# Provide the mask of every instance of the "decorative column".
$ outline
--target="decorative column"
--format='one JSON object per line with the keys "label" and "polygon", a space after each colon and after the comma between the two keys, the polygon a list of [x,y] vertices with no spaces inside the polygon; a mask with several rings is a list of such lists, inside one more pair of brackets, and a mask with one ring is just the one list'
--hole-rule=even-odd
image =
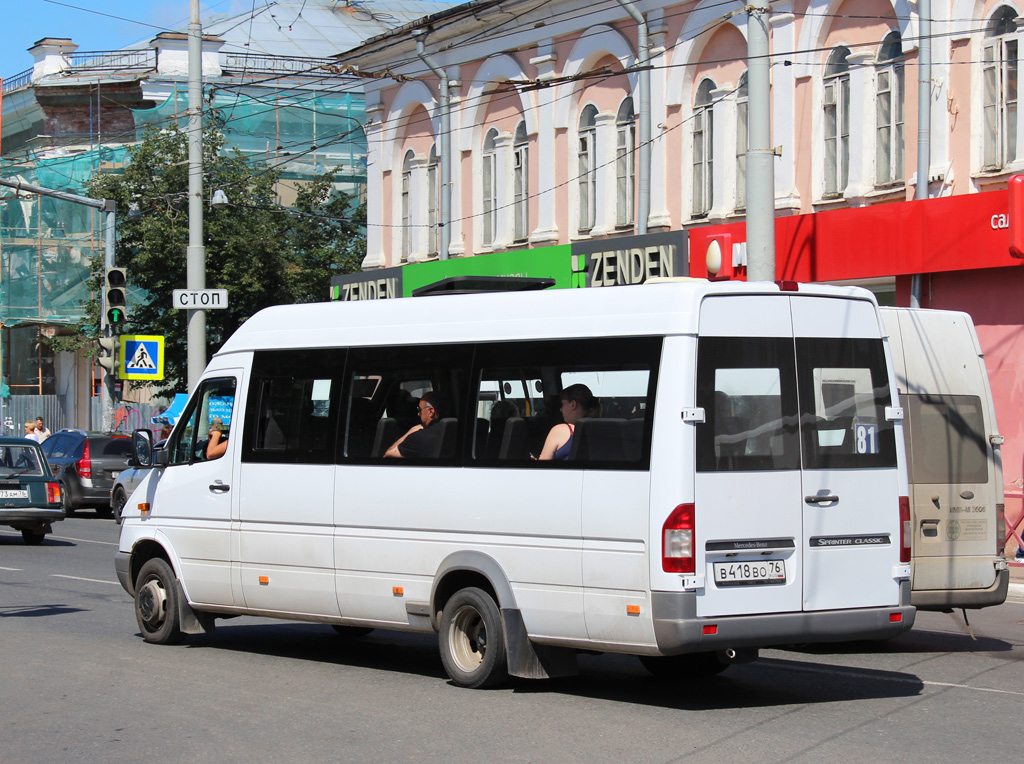
{"label": "decorative column", "polygon": [[848,112],[849,130],[849,174],[846,187],[843,194],[847,201],[856,204],[863,204],[867,195],[874,189],[874,157],[873,153],[875,124],[874,84],[875,68],[871,65],[876,58],[874,51],[861,49],[852,52],[847,56],[850,80],[850,100]]}
{"label": "decorative column", "polygon": [[[536,225],[529,237],[530,245],[546,245],[557,242],[559,237],[556,213],[555,177],[556,169],[555,144],[555,103],[556,87],[542,87],[537,92],[537,162],[531,162],[530,172],[536,171],[538,182],[537,218]],[[551,80],[556,74],[557,57],[551,52],[550,44],[538,45],[538,55],[528,61],[538,69],[538,81]]]}
{"label": "decorative column", "polygon": [[617,115],[612,112],[599,112],[595,118],[595,147],[594,158],[596,165],[596,176],[595,223],[590,232],[590,236],[600,236],[610,233],[615,230],[616,172],[615,154],[617,142],[616,130],[617,124]]}
{"label": "decorative column", "polygon": [[[772,117],[773,144],[782,148],[782,154],[775,161],[775,193],[777,210],[799,210],[800,200],[795,177],[796,162],[795,113],[796,67],[784,65],[776,58],[772,65]],[[769,23],[772,30],[772,44],[775,51],[792,51],[797,50],[795,16],[789,12],[792,4],[787,2],[774,6]]]}

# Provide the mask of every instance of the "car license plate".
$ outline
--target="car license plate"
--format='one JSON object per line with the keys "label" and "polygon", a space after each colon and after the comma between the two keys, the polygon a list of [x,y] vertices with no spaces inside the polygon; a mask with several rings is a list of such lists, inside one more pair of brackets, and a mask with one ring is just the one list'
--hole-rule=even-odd
{"label": "car license plate", "polygon": [[718,587],[733,586],[785,584],[786,580],[784,560],[761,560],[759,561],[727,562],[719,562],[713,563],[714,579]]}
{"label": "car license plate", "polygon": [[28,493],[27,489],[22,490],[10,489],[0,489],[0,499],[28,499]]}

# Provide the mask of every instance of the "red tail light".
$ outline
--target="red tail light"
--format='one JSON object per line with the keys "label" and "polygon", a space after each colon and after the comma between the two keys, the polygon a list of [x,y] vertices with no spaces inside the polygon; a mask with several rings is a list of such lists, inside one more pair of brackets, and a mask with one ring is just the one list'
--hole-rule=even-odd
{"label": "red tail light", "polygon": [[911,560],[911,546],[912,530],[911,526],[909,497],[905,496],[901,496],[899,500],[900,532],[900,563],[909,563]]}
{"label": "red tail light", "polygon": [[663,525],[663,568],[664,572],[683,573],[695,573],[694,543],[695,515],[695,504],[682,504],[675,508]]}
{"label": "red tail light", "polygon": [[87,438],[84,443],[84,449],[83,454],[76,464],[77,470],[81,478],[86,479],[91,479],[91,462],[89,442]]}
{"label": "red tail light", "polygon": [[55,482],[46,482],[47,502],[51,504],[59,504],[61,501],[61,497],[60,484]]}

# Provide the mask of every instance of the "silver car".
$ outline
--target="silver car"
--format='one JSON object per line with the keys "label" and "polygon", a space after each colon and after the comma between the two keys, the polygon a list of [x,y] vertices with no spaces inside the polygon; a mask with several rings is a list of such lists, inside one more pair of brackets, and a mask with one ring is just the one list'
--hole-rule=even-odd
{"label": "silver car", "polygon": [[[128,467],[120,472],[110,491],[110,507],[116,523],[120,524],[122,511],[128,499],[149,471],[149,468]],[[164,447],[166,439],[157,443],[155,449]]]}

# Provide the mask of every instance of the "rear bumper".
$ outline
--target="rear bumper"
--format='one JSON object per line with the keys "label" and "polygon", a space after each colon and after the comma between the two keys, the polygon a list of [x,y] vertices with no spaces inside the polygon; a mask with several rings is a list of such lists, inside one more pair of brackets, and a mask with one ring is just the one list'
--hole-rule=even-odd
{"label": "rear bumper", "polygon": [[[696,594],[692,592],[653,592],[652,599],[655,634],[659,650],[666,655],[744,647],[767,647],[775,645],[864,640],[882,640],[896,637],[912,628],[916,610],[912,605],[827,611],[817,611],[700,618],[696,617]],[[909,600],[909,581],[901,584],[901,602]],[[716,634],[703,634],[703,626],[716,625]],[[901,620],[891,620],[897,614]]]}
{"label": "rear bumper", "polygon": [[0,509],[0,525],[9,525],[16,528],[28,528],[35,525],[63,520],[65,516],[64,510],[59,508],[54,509],[25,507],[14,509]]}
{"label": "rear bumper", "polygon": [[975,609],[1002,604],[1006,599],[1009,581],[1009,569],[997,570],[994,583],[986,589],[932,590],[913,590],[911,601],[917,609],[933,611],[944,611],[956,608],[966,608]]}

